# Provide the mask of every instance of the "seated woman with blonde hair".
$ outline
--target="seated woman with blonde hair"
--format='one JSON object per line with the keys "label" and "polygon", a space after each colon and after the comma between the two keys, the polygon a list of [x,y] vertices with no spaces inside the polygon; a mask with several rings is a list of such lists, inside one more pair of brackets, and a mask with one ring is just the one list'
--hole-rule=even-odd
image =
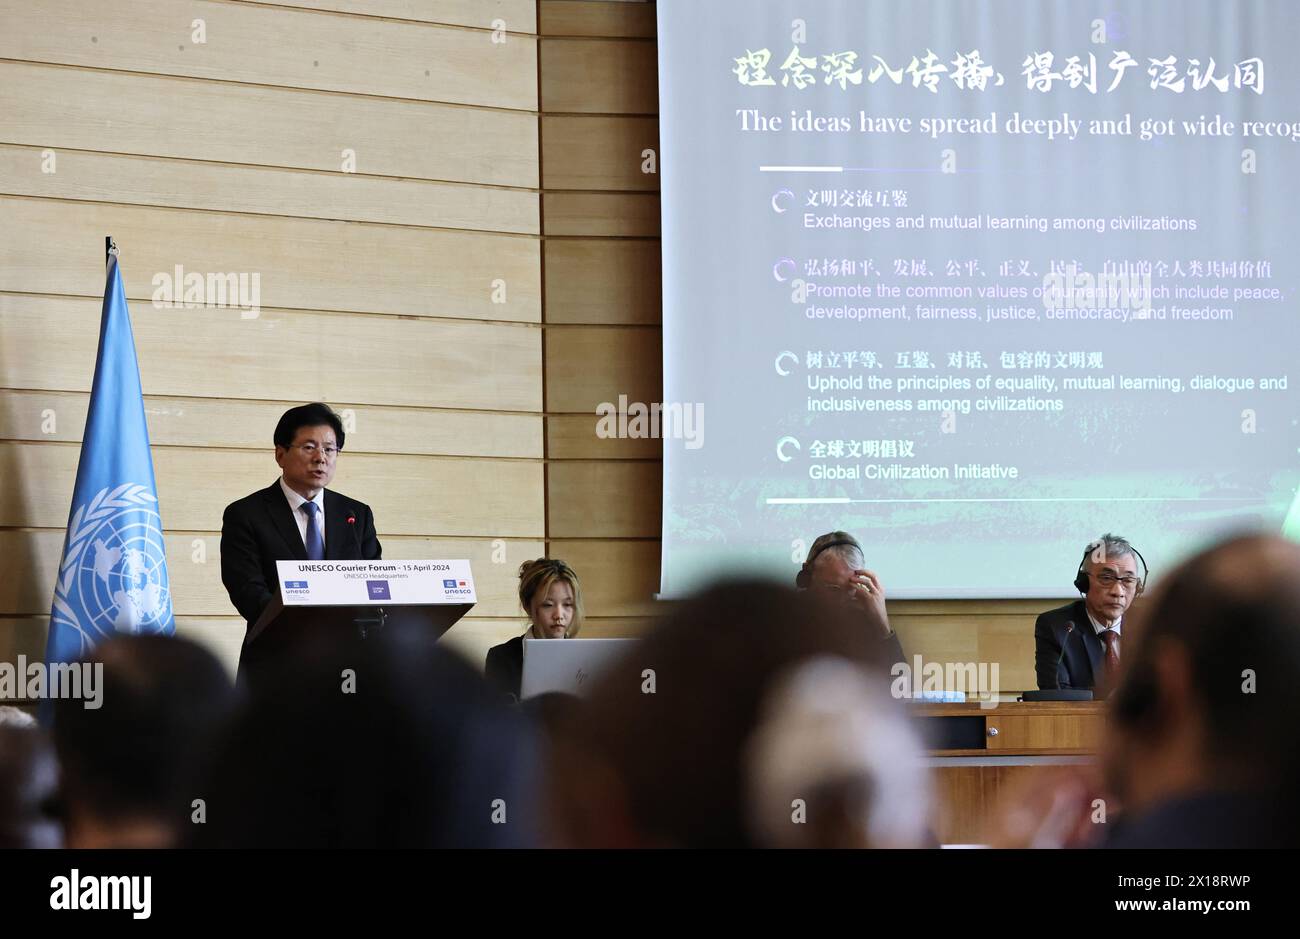
{"label": "seated woman with blonde hair", "polygon": [[547,639],[572,638],[579,631],[583,618],[582,596],[578,576],[563,560],[541,558],[523,563],[520,568],[519,596],[521,607],[529,615],[530,625],[527,632],[490,649],[486,661],[486,679],[494,686],[518,700],[521,688],[524,638]]}

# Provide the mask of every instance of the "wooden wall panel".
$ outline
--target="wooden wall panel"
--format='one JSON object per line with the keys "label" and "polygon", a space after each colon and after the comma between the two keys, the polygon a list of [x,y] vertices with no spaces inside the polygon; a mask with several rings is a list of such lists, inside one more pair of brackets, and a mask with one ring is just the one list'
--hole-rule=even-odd
{"label": "wooden wall panel", "polygon": [[[188,271],[258,273],[262,306],[473,319],[538,321],[540,309],[540,247],[535,238],[302,219],[0,197],[0,230],[24,232],[22,239],[6,239],[0,250],[0,290],[102,297],[103,236],[112,232],[119,245],[128,298],[152,297],[154,274],[171,273],[178,264]],[[493,303],[494,280],[505,283],[508,303]]]}
{"label": "wooden wall panel", "polygon": [[377,223],[435,228],[528,234],[539,234],[539,196],[524,190],[337,173],[311,172],[72,151],[57,154],[56,173],[40,172],[43,149],[0,144],[0,194],[146,206]]}
{"label": "wooden wall panel", "polygon": [[656,34],[656,11],[653,3],[633,2],[592,2],[588,0],[541,0],[538,13],[538,33],[549,36],[568,36],[654,38]]}
{"label": "wooden wall panel", "polygon": [[661,277],[659,245],[657,241],[640,240],[580,239],[549,239],[544,245],[546,323],[563,324],[602,324],[641,325],[658,324],[661,319]]}
{"label": "wooden wall panel", "polygon": [[509,32],[536,33],[536,0],[240,0],[247,2],[416,21],[490,29],[496,19],[503,19]]}
{"label": "wooden wall panel", "polygon": [[[118,0],[109,16],[98,16],[88,23],[84,0],[46,0],[34,5],[24,0],[0,0],[0,21],[7,23],[0,35],[0,58],[102,69],[151,73],[222,81],[529,110],[537,109],[536,42],[493,42],[491,32],[361,17],[345,17],[308,10],[206,0]],[[202,43],[197,39],[196,19],[203,21]]]}
{"label": "wooden wall panel", "polygon": [[[359,453],[542,458],[541,416],[483,411],[459,411],[350,405],[336,398],[332,401],[348,427],[345,450],[348,457]],[[216,398],[145,396],[145,408],[153,446],[213,447],[271,452],[273,428],[283,412],[299,402],[271,402]],[[0,439],[79,442],[82,438],[90,394],[75,392],[0,390]]]}
{"label": "wooden wall panel", "polygon": [[614,460],[641,459],[659,461],[662,453],[662,441],[654,438],[610,437],[597,436],[596,429],[598,418],[591,413],[583,414],[551,414],[546,419],[547,451],[549,459]]}
{"label": "wooden wall panel", "polygon": [[[148,394],[219,398],[251,397],[283,401],[324,400],[364,404],[539,412],[541,405],[540,340],[536,329],[468,321],[439,321],[263,309],[256,319],[246,319],[238,309],[157,309],[144,300],[129,303],[144,391]],[[6,340],[0,344],[0,387],[13,388],[89,391],[93,373],[101,300],[0,294],[0,315]],[[76,261],[78,277],[89,282],[91,265]]]}
{"label": "wooden wall panel", "polygon": [[544,116],[541,121],[543,188],[550,190],[658,191],[657,124],[657,119],[608,116]]}
{"label": "wooden wall panel", "polygon": [[551,462],[548,468],[548,539],[580,538],[659,538],[662,477],[661,466],[656,462],[575,462]]}
{"label": "wooden wall panel", "polygon": [[594,38],[575,39],[542,38],[539,45],[541,83],[540,98],[542,110],[554,113],[654,114],[658,112],[656,43],[637,40]]}
{"label": "wooden wall panel", "polygon": [[653,617],[663,612],[666,606],[652,599],[658,590],[660,553],[658,541],[620,540],[551,540],[550,555],[566,560],[579,576],[584,586],[584,603],[588,617]]}
{"label": "wooden wall panel", "polygon": [[401,100],[365,97],[0,61],[0,142],[58,149],[73,149],[341,172],[345,150],[354,150],[358,174],[531,187],[538,186],[537,118],[534,114]]}
{"label": "wooden wall panel", "polygon": [[660,230],[659,203],[657,193],[621,193],[551,192],[543,191],[544,236],[658,237]]}
{"label": "wooden wall panel", "polygon": [[577,412],[593,414],[599,404],[608,403],[618,407],[620,395],[626,395],[628,403],[639,402],[648,405],[662,399],[661,334],[655,327],[609,328],[583,326],[549,329],[547,336],[547,412]]}

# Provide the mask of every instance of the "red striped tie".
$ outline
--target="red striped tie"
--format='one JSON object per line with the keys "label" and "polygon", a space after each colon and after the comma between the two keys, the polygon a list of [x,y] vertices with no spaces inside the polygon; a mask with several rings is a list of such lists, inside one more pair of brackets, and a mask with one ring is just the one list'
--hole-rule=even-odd
{"label": "red striped tie", "polygon": [[1118,672],[1119,666],[1119,644],[1120,636],[1113,628],[1101,631],[1100,636],[1105,646],[1105,655],[1104,674],[1108,685],[1112,684]]}

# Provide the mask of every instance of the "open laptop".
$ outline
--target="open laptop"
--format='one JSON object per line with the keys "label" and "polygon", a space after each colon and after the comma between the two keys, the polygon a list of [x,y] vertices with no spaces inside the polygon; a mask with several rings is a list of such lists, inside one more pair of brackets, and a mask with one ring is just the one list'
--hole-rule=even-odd
{"label": "open laptop", "polygon": [[523,647],[523,667],[520,698],[524,699],[548,692],[561,692],[576,695],[584,695],[597,678],[610,668],[615,662],[630,651],[639,639],[535,639],[525,637]]}

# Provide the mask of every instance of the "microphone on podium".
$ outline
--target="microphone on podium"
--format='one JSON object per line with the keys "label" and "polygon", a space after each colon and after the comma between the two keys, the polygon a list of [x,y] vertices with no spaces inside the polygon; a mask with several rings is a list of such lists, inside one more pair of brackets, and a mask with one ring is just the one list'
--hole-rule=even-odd
{"label": "microphone on podium", "polygon": [[[357,550],[357,559],[364,559],[361,547],[360,538],[356,525],[356,518],[353,513],[349,513],[346,519],[346,522],[353,535]],[[1070,627],[1074,626],[1071,622]]]}
{"label": "microphone on podium", "polygon": [[1061,651],[1057,661],[1055,671],[1058,691],[1061,687],[1060,684],[1059,669],[1063,659],[1069,639],[1075,629],[1075,623],[1069,620],[1066,624],[1066,635],[1061,645]]}

